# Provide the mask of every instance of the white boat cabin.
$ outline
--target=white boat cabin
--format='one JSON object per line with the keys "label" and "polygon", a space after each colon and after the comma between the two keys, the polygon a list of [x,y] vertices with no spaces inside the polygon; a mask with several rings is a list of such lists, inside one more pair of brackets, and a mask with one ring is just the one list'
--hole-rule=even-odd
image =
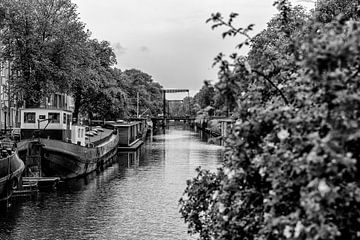
{"label": "white boat cabin", "polygon": [[86,138],[85,136],[86,132],[86,127],[81,125],[72,125],[71,132],[71,139],[72,143],[77,144],[83,146],[87,145],[86,144],[85,142]]}
{"label": "white boat cabin", "polygon": [[67,110],[53,109],[32,108],[20,109],[20,114],[21,122],[20,126],[21,130],[21,139],[25,139],[32,138],[37,130],[40,130],[40,137],[66,141],[69,142],[72,138],[71,134],[72,122],[72,112]]}

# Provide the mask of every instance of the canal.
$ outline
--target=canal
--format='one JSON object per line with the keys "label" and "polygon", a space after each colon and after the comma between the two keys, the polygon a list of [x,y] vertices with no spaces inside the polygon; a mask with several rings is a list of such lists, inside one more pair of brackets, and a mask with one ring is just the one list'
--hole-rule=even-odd
{"label": "canal", "polygon": [[103,239],[146,240],[177,239],[181,240],[192,239],[187,233],[187,228],[180,216],[178,202],[186,186],[186,180],[195,176],[195,168],[199,166],[208,169],[214,170],[221,164],[222,154],[222,147],[205,143],[203,136],[182,126],[172,126],[162,134],[155,135],[144,144],[137,152],[119,154],[115,163],[100,173],[95,173],[84,178],[73,180],[63,184],[58,190],[40,194],[36,199],[17,202],[5,213],[0,213],[0,239],[18,240],[23,239]]}

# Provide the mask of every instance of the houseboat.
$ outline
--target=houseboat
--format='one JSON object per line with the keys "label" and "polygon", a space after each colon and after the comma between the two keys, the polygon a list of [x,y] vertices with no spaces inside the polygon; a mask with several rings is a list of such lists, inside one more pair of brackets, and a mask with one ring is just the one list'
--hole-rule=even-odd
{"label": "houseboat", "polygon": [[[112,158],[116,153],[119,140],[119,136],[115,131],[98,127],[89,130],[87,126],[72,124],[72,110],[65,104],[57,104],[56,106],[35,108],[25,108],[20,110],[21,132],[18,147],[20,156],[24,161],[27,168],[25,174],[28,176],[53,177],[58,177],[64,180],[74,178],[85,175],[93,171],[103,168]],[[58,103],[66,103],[66,101],[59,99]]]}
{"label": "houseboat", "polygon": [[136,119],[130,119],[126,121],[124,120],[119,120],[115,122],[106,122],[104,127],[110,129],[114,130],[118,133],[119,137],[119,139],[118,150],[122,151],[129,150],[135,150],[144,143],[145,137],[146,139],[147,127],[146,122],[144,119],[143,121]]}
{"label": "houseboat", "polygon": [[2,140],[0,143],[1,156],[0,157],[0,204],[2,207],[11,196],[14,190],[18,188],[21,181],[21,177],[25,167],[23,162],[19,157],[16,150],[15,145],[10,141]]}

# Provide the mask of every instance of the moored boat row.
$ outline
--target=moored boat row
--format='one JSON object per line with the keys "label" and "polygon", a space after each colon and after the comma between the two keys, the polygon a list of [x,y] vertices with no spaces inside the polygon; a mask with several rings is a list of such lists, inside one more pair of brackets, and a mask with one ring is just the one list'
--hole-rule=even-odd
{"label": "moored boat row", "polygon": [[38,181],[42,179],[54,178],[64,180],[75,178],[85,175],[97,170],[101,170],[108,165],[116,154],[120,147],[137,148],[144,139],[147,131],[146,121],[134,119],[126,121],[106,122],[103,126],[91,127],[83,125],[72,124],[70,111],[39,108],[21,109],[21,123],[20,127],[17,131],[18,135],[17,149],[7,150],[7,155],[0,159],[0,202],[8,199],[13,191],[21,180],[22,176],[29,180],[34,179]]}
{"label": "moored boat row", "polygon": [[112,159],[121,148],[135,149],[141,145],[144,140],[148,127],[146,119],[128,119],[124,121],[105,122],[97,121],[97,126],[87,126],[78,120],[73,121],[73,106],[70,98],[64,94],[58,94],[54,97],[46,98],[36,106],[20,109],[18,121],[21,125],[12,131],[11,137],[17,142],[17,148],[0,145],[0,202],[8,200],[16,188],[21,187],[17,191],[23,193],[27,192],[24,187],[29,183],[32,187],[34,183],[46,186],[51,186],[61,180],[65,180],[82,176],[97,170],[101,170],[112,163]]}

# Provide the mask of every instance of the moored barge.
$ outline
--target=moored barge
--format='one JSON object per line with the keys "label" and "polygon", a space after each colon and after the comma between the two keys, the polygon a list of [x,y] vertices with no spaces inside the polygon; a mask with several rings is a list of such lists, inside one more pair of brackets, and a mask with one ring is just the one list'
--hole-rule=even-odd
{"label": "moored barge", "polygon": [[4,141],[0,141],[0,147],[1,151],[0,160],[0,203],[1,205],[9,199],[12,195],[14,190],[18,188],[21,181],[21,177],[25,167],[23,161],[19,157],[16,149],[12,142]]}
{"label": "moored barge", "polygon": [[105,129],[98,127],[90,132],[87,126],[72,124],[72,111],[68,109],[59,107],[55,108],[46,108],[25,108],[20,110],[21,122],[20,126],[21,134],[21,139],[18,145],[19,155],[24,160],[26,167],[25,175],[31,177],[58,177],[63,180],[79,177],[104,167],[116,154],[119,137],[116,131]]}

